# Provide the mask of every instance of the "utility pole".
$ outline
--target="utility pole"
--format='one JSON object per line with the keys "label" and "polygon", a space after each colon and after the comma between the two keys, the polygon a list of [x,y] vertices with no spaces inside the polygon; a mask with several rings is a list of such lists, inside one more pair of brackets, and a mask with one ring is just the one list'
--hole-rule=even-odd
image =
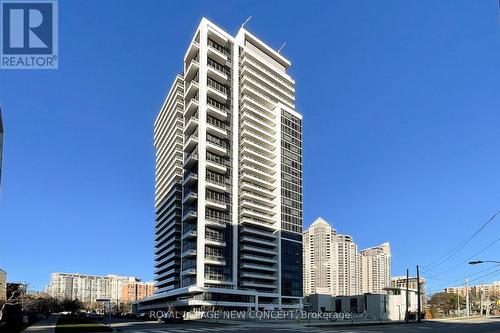
{"label": "utility pole", "polygon": [[407,269],[406,286],[406,306],[405,321],[408,322],[409,320],[409,269]]}
{"label": "utility pole", "polygon": [[468,282],[468,278],[465,279],[466,302],[466,317],[469,317],[469,293]]}
{"label": "utility pole", "polygon": [[461,315],[460,314],[460,293],[457,293],[457,316]]}
{"label": "utility pole", "polygon": [[421,320],[421,293],[420,278],[419,267],[417,264],[416,268],[417,278],[417,320],[420,324]]}

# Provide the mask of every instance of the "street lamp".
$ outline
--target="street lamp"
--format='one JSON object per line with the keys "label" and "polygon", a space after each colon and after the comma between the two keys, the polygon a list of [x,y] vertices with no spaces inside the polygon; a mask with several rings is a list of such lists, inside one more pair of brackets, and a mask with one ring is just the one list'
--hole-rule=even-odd
{"label": "street lamp", "polygon": [[500,264],[500,261],[484,260],[486,261],[480,260],[476,260],[478,261],[470,261],[469,264],[472,265],[480,264],[485,263],[493,263]]}

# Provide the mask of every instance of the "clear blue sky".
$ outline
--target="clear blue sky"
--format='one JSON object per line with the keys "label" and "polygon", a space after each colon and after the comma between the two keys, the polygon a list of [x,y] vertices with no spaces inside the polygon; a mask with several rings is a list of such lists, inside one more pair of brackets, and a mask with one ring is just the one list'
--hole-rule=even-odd
{"label": "clear blue sky", "polygon": [[[432,262],[463,240],[500,208],[500,31],[497,0],[331,1],[316,2],[262,1],[207,2],[187,1],[65,1],[60,1],[59,69],[55,71],[0,71],[0,103],[3,107],[6,132],[4,167],[0,205],[0,266],[8,272],[10,280],[28,281],[35,289],[43,289],[52,271],[134,275],[146,280],[153,279],[152,264],[154,153],[152,142],[152,124],[173,77],[180,71],[184,52],[201,17],[205,16],[233,34],[249,15],[254,17],[246,27],[276,49],[288,42],[282,53],[292,61],[291,73],[297,82],[297,108],[304,116],[304,223],[306,227],[317,215],[326,218],[339,232],[351,234],[362,249],[390,240],[393,252],[393,275],[404,274],[406,267]],[[439,273],[464,260],[500,236],[500,221],[494,221],[455,257],[434,270]],[[443,283],[487,268],[461,266],[428,282],[431,290]],[[500,260],[500,241],[477,257]],[[484,279],[500,279],[500,271]]]}

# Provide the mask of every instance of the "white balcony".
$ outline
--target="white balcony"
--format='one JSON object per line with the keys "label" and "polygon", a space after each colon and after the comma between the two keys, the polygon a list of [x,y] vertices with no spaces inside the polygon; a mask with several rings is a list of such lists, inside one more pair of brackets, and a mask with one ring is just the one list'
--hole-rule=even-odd
{"label": "white balcony", "polygon": [[274,217],[268,214],[266,214],[259,212],[255,210],[243,208],[241,211],[242,219],[241,218],[242,223],[252,223],[261,226],[266,226],[272,229],[274,229],[274,228],[273,224],[276,222]]}
{"label": "white balcony", "polygon": [[250,156],[254,160],[262,161],[261,163],[265,164],[270,167],[274,167],[276,164],[276,162],[274,158],[274,154],[268,151],[267,154],[263,154],[261,150],[254,149],[253,145],[255,145],[253,143],[248,140],[242,140],[241,154],[244,156]]}
{"label": "white balcony", "polygon": [[256,100],[256,103],[261,104],[264,108],[273,110],[277,105],[277,101],[272,100],[270,97],[260,92],[256,89],[251,87],[248,83],[248,80],[246,80],[247,83],[242,85],[241,89],[241,93],[242,93],[247,96]]}
{"label": "white balcony", "polygon": [[269,122],[266,118],[262,119],[258,118],[254,113],[250,112],[242,112],[240,119],[243,122],[248,122],[252,124],[257,124],[262,127],[269,133],[270,133],[274,136],[276,132],[276,130],[273,122]]}
{"label": "white balcony", "polygon": [[193,191],[190,191],[190,192],[185,195],[184,194],[183,200],[183,204],[189,203],[194,201],[197,200],[198,196],[197,192]]}
{"label": "white balcony", "polygon": [[263,64],[259,64],[258,62],[247,56],[242,59],[241,62],[242,70],[246,68],[256,73],[264,78],[271,85],[291,98],[295,98],[295,88],[287,74],[286,78],[283,74],[278,75],[278,72],[273,71],[267,66]]}
{"label": "white balcony", "polygon": [[186,158],[184,163],[184,167],[188,169],[198,162],[198,154],[196,150],[194,151],[192,151]]}
{"label": "white balcony", "polygon": [[186,60],[188,61],[196,56],[199,52],[199,46],[200,48],[198,41],[193,41],[195,42],[191,43],[185,56],[185,62]]}
{"label": "white balcony", "polygon": [[266,196],[274,199],[277,196],[273,193],[272,189],[270,189],[266,187],[260,186],[256,184],[248,182],[242,182],[241,186],[242,190],[247,191],[254,192],[260,195]]}
{"label": "white balcony", "polygon": [[246,191],[242,191],[241,194],[241,199],[246,200],[244,199],[248,199],[259,203],[264,204],[272,208],[274,208],[276,205],[272,197],[262,195],[252,192]]}
{"label": "white balcony", "polygon": [[258,143],[256,144],[268,150],[274,151],[276,149],[276,145],[274,143],[275,139],[271,140],[266,136],[262,135],[256,131],[252,130],[249,130],[247,126],[242,126],[241,135],[244,138],[248,138],[252,141]]}
{"label": "white balcony", "polygon": [[207,73],[209,77],[220,82],[226,83],[228,82],[228,78],[227,74],[215,68],[210,65],[208,65],[207,68]]}
{"label": "white balcony", "polygon": [[240,142],[241,142],[242,149],[243,148],[247,147],[261,155],[262,155],[267,158],[267,161],[274,163],[274,156],[275,158],[274,151],[274,146],[273,149],[267,149],[263,147],[249,137],[243,137]]}
{"label": "white balcony", "polygon": [[195,230],[190,230],[186,232],[182,235],[182,239],[184,240],[185,239],[189,239],[196,238],[197,234],[197,231]]}
{"label": "white balcony", "polygon": [[208,103],[207,104],[207,113],[212,116],[218,119],[223,121],[227,119],[227,112]]}
{"label": "white balcony", "polygon": [[256,157],[255,154],[248,155],[242,154],[241,163],[242,163],[255,166],[256,169],[261,170],[267,175],[275,175],[276,171],[274,167],[274,165],[270,165],[266,163],[262,162],[266,160],[260,158],[260,156]]}
{"label": "white balcony", "polygon": [[190,152],[197,146],[198,142],[198,137],[196,133],[193,133],[185,142],[184,151],[189,152]]}
{"label": "white balcony", "polygon": [[259,229],[251,228],[253,227],[244,226],[241,230],[241,234],[246,235],[254,235],[270,239],[274,242],[274,241],[277,237],[275,233],[272,231],[263,231]]}
{"label": "white balcony", "polygon": [[182,221],[189,221],[197,218],[197,211],[193,210],[188,212],[183,213]]}
{"label": "white balcony", "polygon": [[225,147],[213,142],[208,141],[207,140],[206,145],[207,150],[213,153],[220,155],[227,155],[228,152],[226,147]]}
{"label": "white balcony", "polygon": [[262,265],[254,263],[250,263],[244,262],[246,263],[242,263],[241,268],[258,270],[262,271],[273,272],[277,271],[277,268],[274,266],[266,265]]}
{"label": "white balcony", "polygon": [[277,255],[277,254],[276,250],[263,248],[259,247],[252,246],[248,245],[244,245],[241,247],[241,251],[246,252],[250,252],[258,254],[263,253],[261,254]]}
{"label": "white balcony", "polygon": [[198,100],[195,98],[191,98],[185,108],[184,113],[184,117],[187,118],[191,117],[194,113],[198,110],[199,104]]}
{"label": "white balcony", "polygon": [[264,228],[270,231],[271,232],[275,232],[276,230],[276,226],[275,228],[274,223],[268,222],[261,219],[246,216],[242,216],[240,220],[242,225],[246,225],[260,228]]}
{"label": "white balcony", "polygon": [[183,270],[181,273],[181,275],[185,276],[186,275],[196,275],[196,268],[190,268]]}
{"label": "white balcony", "polygon": [[196,94],[199,90],[199,86],[198,82],[195,81],[197,80],[191,80],[189,84],[185,90],[185,92],[184,96],[185,100],[189,100],[191,98],[196,95]]}
{"label": "white balcony", "polygon": [[206,188],[217,192],[222,192],[222,193],[227,191],[227,187],[226,187],[225,183],[210,179],[206,179]]}
{"label": "white balcony", "polygon": [[[242,170],[244,169],[242,167],[241,178],[244,181],[254,183],[262,187],[266,188],[270,190],[273,190],[277,187],[274,185],[274,181],[269,180],[268,176],[264,178],[255,174],[256,173],[252,170]],[[245,165],[246,169],[249,169]]]}
{"label": "white balcony", "polygon": [[198,120],[197,116],[191,116],[187,122],[185,127],[183,131],[184,134],[190,134],[194,132],[198,126]]}
{"label": "white balcony", "polygon": [[276,138],[274,134],[276,132],[270,132],[267,128],[248,121],[246,121],[241,123],[241,128],[256,133],[257,136],[263,140],[266,140],[266,142],[270,142],[272,143],[276,142]]}
{"label": "white balcony", "polygon": [[276,100],[294,109],[295,96],[287,93],[286,90],[281,89],[279,86],[268,80],[262,74],[255,71],[246,66],[243,66],[241,73],[248,82],[246,83],[253,85],[258,89],[264,91]]}
{"label": "white balcony", "polygon": [[242,274],[241,272],[241,277],[247,278],[251,278],[258,279],[275,281],[278,278],[274,275],[266,274],[251,272],[243,272]]}
{"label": "white balcony", "polygon": [[192,172],[191,172],[185,176],[183,184],[185,186],[190,186],[195,183],[198,179],[198,175],[196,173]]}
{"label": "white balcony", "polygon": [[210,57],[218,62],[223,64],[227,62],[228,60],[228,58],[226,54],[216,49],[211,45],[209,43],[207,50],[207,52],[209,56]]}
{"label": "white balcony", "polygon": [[205,263],[208,264],[212,265],[225,266],[227,261],[222,258],[210,257],[206,257],[205,259]]}
{"label": "white balcony", "polygon": [[259,262],[262,262],[275,264],[277,263],[277,259],[276,258],[264,257],[251,254],[242,254],[241,257],[241,259]]}
{"label": "white balcony", "polygon": [[240,242],[243,243],[248,243],[257,244],[263,246],[271,247],[272,248],[277,246],[276,242],[269,240],[268,240],[247,235],[242,236],[244,237],[240,237]]}
{"label": "white balcony", "polygon": [[206,198],[206,205],[207,207],[216,209],[221,210],[225,210],[227,209],[227,205],[226,204],[219,201],[214,200],[209,198]]}
{"label": "white balcony", "polygon": [[256,115],[260,116],[266,119],[267,122],[271,123],[275,123],[277,114],[274,113],[275,106],[268,106],[264,105],[254,98],[248,95],[244,95],[241,100],[242,102],[241,111],[246,113],[247,112]]}
{"label": "white balcony", "polygon": [[257,203],[257,202],[249,200],[241,200],[241,207],[246,208],[247,208],[258,211],[265,214],[274,214],[273,208],[266,204]]}
{"label": "white balcony", "polygon": [[197,60],[196,59],[192,59],[189,65],[186,70],[184,75],[186,83],[187,82],[188,82],[194,78],[199,69],[199,64]]}
{"label": "white balcony", "polygon": [[227,94],[209,85],[207,85],[207,95],[212,98],[224,104],[227,102]]}
{"label": "white balcony", "polygon": [[225,139],[226,137],[227,139],[227,132],[226,130],[207,122],[206,127],[207,132],[219,138]]}
{"label": "white balcony", "polygon": [[206,160],[206,165],[207,169],[213,171],[221,173],[223,173],[223,174],[227,172],[227,167],[224,165],[210,160]]}
{"label": "white balcony", "polygon": [[226,242],[224,240],[220,239],[216,239],[206,238],[205,241],[205,245],[207,245],[217,247],[224,247],[226,246]]}
{"label": "white balcony", "polygon": [[210,217],[206,217],[205,221],[205,225],[207,226],[219,228],[226,228],[226,225],[231,222],[229,221],[223,220]]}
{"label": "white balcony", "polygon": [[245,287],[250,287],[266,289],[275,289],[278,287],[274,284],[270,283],[263,284],[265,283],[260,283],[248,281],[242,281],[241,285]]}
{"label": "white balcony", "polygon": [[183,252],[182,251],[181,257],[191,257],[196,256],[197,252],[196,249],[190,249],[188,250],[187,250]]}

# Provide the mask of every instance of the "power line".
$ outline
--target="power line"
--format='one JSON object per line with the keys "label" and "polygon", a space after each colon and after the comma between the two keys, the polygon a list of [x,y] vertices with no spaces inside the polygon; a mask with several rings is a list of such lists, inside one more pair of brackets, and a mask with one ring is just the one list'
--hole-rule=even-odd
{"label": "power line", "polygon": [[495,244],[500,241],[500,237],[489,244],[488,244],[488,245],[472,255],[472,256],[465,260],[446,270],[440,273],[433,271],[435,274],[442,275],[447,273],[463,265],[464,264],[466,264],[473,259],[475,259],[477,255],[481,254],[482,253]]}
{"label": "power line", "polygon": [[447,285],[449,285],[455,282],[459,282],[464,280],[464,279],[468,277],[472,277],[478,275],[496,268],[500,267],[500,264],[487,268],[472,274],[467,275],[456,279],[455,280],[451,280],[445,283],[442,283],[435,286],[433,287],[435,288]]}
{"label": "power line", "polygon": [[494,220],[496,216],[500,214],[500,210],[499,209],[492,217],[470,236],[446,254],[433,262],[423,267],[430,267],[434,268],[438,267],[458,253],[461,250],[473,239],[489,224]]}

